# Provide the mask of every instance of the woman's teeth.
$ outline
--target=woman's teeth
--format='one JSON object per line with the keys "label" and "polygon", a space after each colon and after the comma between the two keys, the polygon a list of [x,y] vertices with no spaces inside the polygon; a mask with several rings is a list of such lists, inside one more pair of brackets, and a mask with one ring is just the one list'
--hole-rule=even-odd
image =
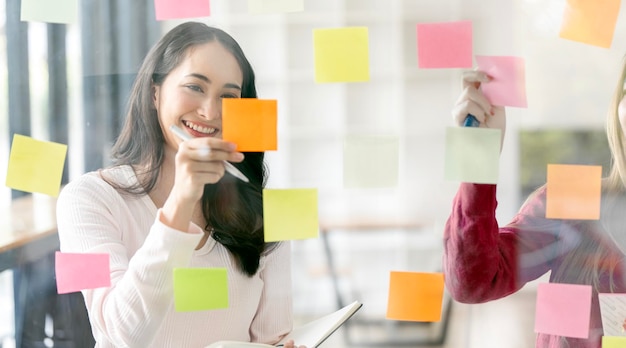
{"label": "woman's teeth", "polygon": [[204,127],[193,124],[189,122],[184,122],[185,125],[195,131],[206,134],[212,134],[216,132],[217,130],[218,129],[208,127]]}

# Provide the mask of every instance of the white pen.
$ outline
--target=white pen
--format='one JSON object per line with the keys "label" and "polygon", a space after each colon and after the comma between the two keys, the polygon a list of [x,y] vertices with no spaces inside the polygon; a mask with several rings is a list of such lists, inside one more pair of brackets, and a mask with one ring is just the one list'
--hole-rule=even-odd
{"label": "white pen", "polygon": [[[223,161],[225,168],[225,170],[237,178],[247,183],[249,182],[249,179],[240,171],[233,165],[227,161]],[[169,129],[181,139],[185,141],[193,138],[192,136],[186,133],[179,127],[175,125],[171,125]]]}

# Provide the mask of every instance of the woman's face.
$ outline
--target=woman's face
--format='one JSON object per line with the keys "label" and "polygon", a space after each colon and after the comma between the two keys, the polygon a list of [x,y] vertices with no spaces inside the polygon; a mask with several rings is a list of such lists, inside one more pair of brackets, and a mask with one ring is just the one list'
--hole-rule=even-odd
{"label": "woman's face", "polygon": [[243,79],[243,75],[235,57],[217,41],[207,43],[191,47],[183,61],[169,73],[160,86],[154,86],[154,102],[167,146],[176,151],[181,140],[168,129],[175,124],[193,137],[213,137],[222,138],[222,98],[240,98]]}

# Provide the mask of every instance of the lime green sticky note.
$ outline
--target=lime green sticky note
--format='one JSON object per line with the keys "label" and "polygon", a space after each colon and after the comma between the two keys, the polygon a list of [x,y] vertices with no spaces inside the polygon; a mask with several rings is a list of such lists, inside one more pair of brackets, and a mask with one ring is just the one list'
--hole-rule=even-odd
{"label": "lime green sticky note", "polygon": [[398,137],[392,136],[383,136],[349,135],[344,141],[344,186],[348,188],[380,188],[397,186],[398,182],[399,154],[399,141]]}
{"label": "lime green sticky note", "polygon": [[602,339],[602,348],[621,348],[626,347],[626,337],[622,336],[603,336]]}
{"label": "lime green sticky note", "polygon": [[37,140],[23,135],[15,134],[13,138],[8,167],[5,185],[11,188],[22,191],[43,193],[52,196],[58,197],[67,150],[67,145],[51,142]]}
{"label": "lime green sticky note", "polygon": [[492,129],[472,127],[449,127],[446,131],[445,172],[444,170],[446,180],[476,183],[483,183],[496,184],[498,180],[501,133],[500,129]]}
{"label": "lime green sticky note", "polygon": [[52,23],[61,23],[70,24],[77,23],[78,15],[78,0],[21,0],[21,21],[32,21]]}
{"label": "lime green sticky note", "polygon": [[174,291],[175,311],[180,312],[199,311],[204,310],[223,309],[229,307],[227,272],[226,268],[175,268],[173,272],[174,280]]}
{"label": "lime green sticky note", "polygon": [[318,198],[316,189],[263,189],[263,204],[264,224],[265,242],[271,242],[285,240],[292,240],[312,238],[316,238],[319,233],[318,206]]}
{"label": "lime green sticky note", "polygon": [[369,54],[368,31],[367,27],[349,27],[347,28],[319,29],[313,29],[315,77],[316,83],[341,82],[356,82],[369,81]]}

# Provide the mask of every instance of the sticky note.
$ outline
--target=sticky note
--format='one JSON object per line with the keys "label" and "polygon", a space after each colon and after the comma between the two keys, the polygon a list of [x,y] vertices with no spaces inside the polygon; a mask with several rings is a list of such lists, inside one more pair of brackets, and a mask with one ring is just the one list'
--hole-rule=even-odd
{"label": "sticky note", "polygon": [[260,152],[272,150],[277,150],[277,100],[266,100],[251,98],[227,98],[222,101],[222,139],[237,144],[237,151],[250,152]]}
{"label": "sticky note", "polygon": [[180,19],[191,18],[206,17],[210,16],[210,4],[209,0],[155,0],[155,8],[156,20]]}
{"label": "sticky note", "polygon": [[21,13],[20,17],[21,21],[30,21],[52,23],[73,24],[78,22],[78,0],[57,0],[53,1],[49,0],[21,0]]}
{"label": "sticky note", "polygon": [[485,96],[492,105],[526,108],[527,104],[525,73],[525,63],[524,59],[520,57],[502,56],[476,56],[476,60],[479,70],[483,71],[489,75],[492,79],[491,81],[481,84],[481,88]]}
{"label": "sticky note", "polygon": [[343,155],[344,171],[344,186],[348,188],[380,188],[397,186],[398,182],[399,156],[399,140],[397,136],[383,136],[349,135],[344,141],[344,151]]}
{"label": "sticky note", "polygon": [[264,224],[265,242],[271,242],[285,240],[294,240],[312,238],[316,238],[319,233],[318,204],[318,197],[316,189],[263,189],[263,204]]}
{"label": "sticky note", "polygon": [[175,312],[184,312],[221,309],[229,307],[228,285],[227,268],[175,268],[173,272]]}
{"label": "sticky note", "polygon": [[448,127],[446,131],[446,143],[444,163],[445,167],[444,174],[446,180],[475,183],[485,183],[496,184],[498,180],[501,139],[501,131],[498,129],[493,129],[470,127]]}
{"label": "sticky note", "polygon": [[6,186],[21,191],[42,193],[57,197],[59,192],[67,150],[67,145],[51,142],[37,140],[23,135],[15,134],[13,138],[6,179]]}
{"label": "sticky note", "polygon": [[315,82],[319,83],[342,82],[358,82],[369,81],[369,39],[367,27],[348,27],[346,28],[314,29],[313,33],[315,78]]}
{"label": "sticky note", "polygon": [[441,316],[443,300],[444,282],[444,277],[442,273],[424,273],[391,271],[390,276],[388,303],[386,318],[394,320],[429,322],[437,322],[441,320]]}
{"label": "sticky note", "polygon": [[603,331],[605,336],[626,336],[626,294],[620,293],[598,293],[601,313]]}
{"label": "sticky note", "polygon": [[304,10],[304,0],[248,0],[248,9],[250,13],[255,14],[277,13],[300,12]]}
{"label": "sticky note", "polygon": [[473,64],[472,21],[459,21],[457,22],[433,23],[422,23],[417,25],[418,68],[471,68]]}
{"label": "sticky note", "polygon": [[592,288],[588,285],[563,284],[553,283],[540,283],[537,290],[535,320],[535,332],[566,337],[581,338],[588,338],[591,310]]}
{"label": "sticky note", "polygon": [[81,291],[82,290],[99,288],[111,286],[110,275],[110,258],[109,254],[93,253],[64,253],[57,251],[55,254],[55,274],[58,294],[62,294]]}
{"label": "sticky note", "polygon": [[626,337],[616,337],[606,336],[606,335],[602,337],[602,348],[622,348],[626,347]]}
{"label": "sticky note", "polygon": [[607,48],[611,46],[620,8],[620,0],[567,0],[559,34],[559,37],[566,39],[600,47]]}
{"label": "sticky note", "polygon": [[576,219],[597,220],[600,216],[601,184],[602,166],[548,164],[547,169],[546,218],[563,219]]}

